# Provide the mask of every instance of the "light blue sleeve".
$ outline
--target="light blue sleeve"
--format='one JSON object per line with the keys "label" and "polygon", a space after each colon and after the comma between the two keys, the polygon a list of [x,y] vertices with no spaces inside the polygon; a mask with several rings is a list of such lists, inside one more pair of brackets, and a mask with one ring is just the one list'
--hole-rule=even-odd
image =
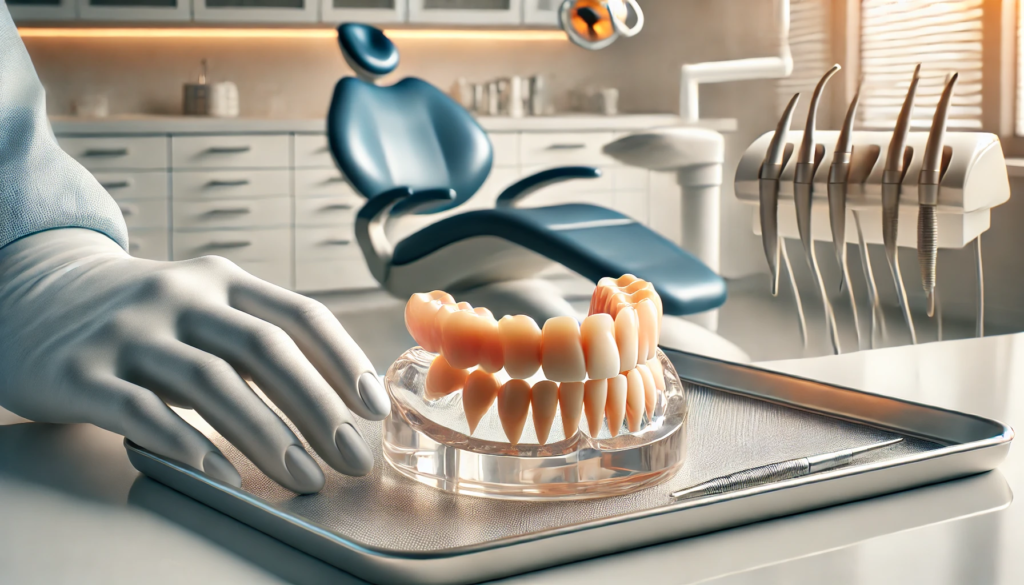
{"label": "light blue sleeve", "polygon": [[44,90],[37,76],[4,0],[0,0],[0,248],[22,237],[48,229],[75,227],[91,229],[105,234],[126,249],[128,241],[125,223],[117,205],[91,174],[58,146],[46,115]]}

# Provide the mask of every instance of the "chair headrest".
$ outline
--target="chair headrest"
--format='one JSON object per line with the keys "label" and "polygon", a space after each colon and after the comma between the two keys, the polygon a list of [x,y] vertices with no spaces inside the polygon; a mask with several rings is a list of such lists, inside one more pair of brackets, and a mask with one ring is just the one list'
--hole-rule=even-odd
{"label": "chair headrest", "polygon": [[346,62],[353,68],[359,78],[370,81],[391,73],[399,64],[399,55],[397,49],[382,31],[369,25],[354,23],[346,23],[338,26],[338,41]]}

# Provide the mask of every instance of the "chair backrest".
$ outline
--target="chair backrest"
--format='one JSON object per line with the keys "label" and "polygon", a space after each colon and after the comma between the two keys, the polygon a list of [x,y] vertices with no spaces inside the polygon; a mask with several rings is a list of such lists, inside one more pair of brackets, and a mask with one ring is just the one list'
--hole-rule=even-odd
{"label": "chair backrest", "polygon": [[[382,87],[362,79],[344,77],[336,85],[327,120],[327,135],[336,163],[354,188],[365,197],[371,198],[397,187],[409,187],[415,189],[453,188],[458,196],[451,204],[431,209],[432,213],[457,206],[473,196],[488,176],[492,165],[492,148],[486,133],[465,109],[429,83],[416,78],[406,78],[394,85]],[[376,40],[371,47],[380,62],[382,32],[365,25],[345,25],[339,26],[339,39],[349,61],[364,62],[357,53],[354,57],[347,53],[359,51],[359,43],[351,40],[365,37]],[[353,31],[365,33],[367,28],[376,35],[352,35]]]}

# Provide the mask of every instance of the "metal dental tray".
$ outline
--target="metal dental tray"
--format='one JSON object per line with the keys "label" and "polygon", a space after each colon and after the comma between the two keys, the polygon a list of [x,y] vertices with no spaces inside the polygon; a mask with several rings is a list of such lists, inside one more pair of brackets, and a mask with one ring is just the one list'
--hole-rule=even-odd
{"label": "metal dental tray", "polygon": [[[383,461],[380,449],[381,423],[359,423],[368,442],[375,448],[376,465],[371,475],[357,479],[339,475],[318,460],[327,474],[327,484],[319,494],[299,497],[272,482],[222,437],[210,437],[243,476],[242,489],[228,486],[125,441],[130,460],[139,471],[240,521],[361,578],[380,584],[453,584],[472,583],[894,492],[991,470],[1006,457],[1014,431],[999,422],[666,349],[686,385],[691,408],[686,462],[677,476],[660,486],[609,499],[544,503],[489,500],[441,492],[400,476]],[[726,473],[782,460],[872,443],[901,435],[905,441],[839,469],[726,494],[681,502],[670,501],[670,492]]]}

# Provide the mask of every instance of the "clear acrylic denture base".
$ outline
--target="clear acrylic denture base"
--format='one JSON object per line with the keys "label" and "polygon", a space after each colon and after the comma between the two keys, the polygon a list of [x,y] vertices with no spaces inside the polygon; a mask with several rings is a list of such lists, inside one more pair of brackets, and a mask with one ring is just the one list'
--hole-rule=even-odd
{"label": "clear acrylic denture base", "polygon": [[[687,407],[682,385],[672,364],[659,349],[657,357],[665,373],[665,391],[658,391],[653,417],[645,416],[640,430],[630,434],[625,426],[612,438],[606,419],[597,437],[589,436],[585,414],[578,428],[566,433],[558,411],[546,445],[538,444],[531,414],[518,445],[508,444],[495,405],[483,417],[472,436],[463,410],[461,390],[434,401],[424,397],[426,373],[435,355],[417,347],[405,352],[389,369],[384,381],[392,401],[392,413],[384,422],[383,452],[387,461],[395,470],[417,481],[450,492],[499,499],[534,500],[581,499],[620,495],[657,484],[673,476],[683,464],[686,450]],[[502,384],[509,378],[503,371],[496,375]],[[529,380],[531,384],[543,378],[539,375]]]}

